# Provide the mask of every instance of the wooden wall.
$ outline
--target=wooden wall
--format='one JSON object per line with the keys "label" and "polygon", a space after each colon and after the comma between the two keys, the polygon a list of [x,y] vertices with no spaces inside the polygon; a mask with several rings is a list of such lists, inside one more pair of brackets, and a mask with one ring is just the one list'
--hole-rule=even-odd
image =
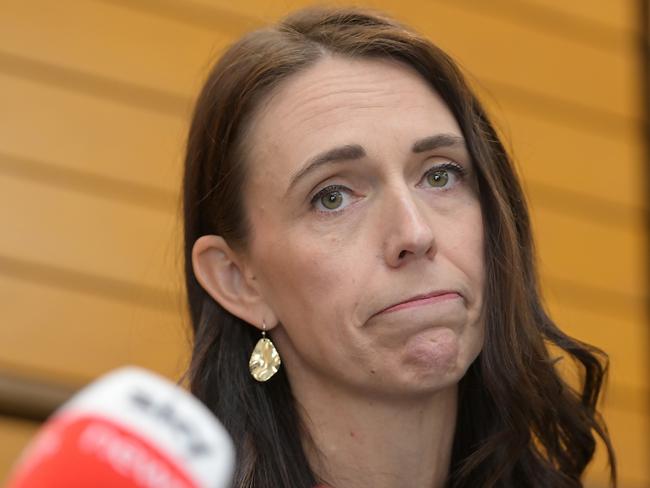
{"label": "wooden wall", "polygon": [[[307,2],[248,0],[237,3],[224,0],[1,0],[0,5],[0,223],[0,373],[25,375],[48,381],[79,385],[114,367],[134,362],[177,379],[188,358],[181,290],[179,191],[184,137],[193,100],[208,69],[220,50],[238,35]],[[569,333],[603,348],[611,355],[611,375],[604,409],[619,456],[622,488],[650,485],[649,379],[647,197],[641,75],[637,0],[368,0],[362,4],[380,8],[418,28],[455,57],[468,72],[514,152],[531,203],[545,295],[554,317]],[[0,481],[37,425],[0,417]],[[602,455],[589,471],[589,486],[606,486]]]}

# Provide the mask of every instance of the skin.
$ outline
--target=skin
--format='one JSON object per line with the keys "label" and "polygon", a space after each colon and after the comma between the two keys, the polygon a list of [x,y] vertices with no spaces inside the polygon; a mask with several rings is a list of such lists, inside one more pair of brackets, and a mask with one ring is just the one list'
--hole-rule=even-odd
{"label": "skin", "polygon": [[[230,312],[261,328],[263,321],[280,354],[296,398],[306,412],[305,421],[318,451],[304,443],[315,471],[335,487],[404,487],[441,486],[448,470],[456,416],[457,384],[483,346],[484,327],[482,318],[484,274],[482,217],[473,165],[464,145],[412,152],[414,142],[440,133],[463,139],[458,124],[442,100],[413,69],[390,60],[361,60],[330,56],[283,82],[256,111],[246,135],[248,174],[243,201],[253,229],[247,249],[235,252],[220,236],[202,236],[193,247],[194,270],[203,287]],[[365,157],[323,164],[290,186],[291,179],[316,155],[331,148],[352,144],[363,146]],[[435,290],[452,290],[447,299],[386,312],[387,307]],[[452,167],[441,171],[440,164],[460,164],[462,174]],[[319,191],[332,185],[340,185],[324,194]]]}

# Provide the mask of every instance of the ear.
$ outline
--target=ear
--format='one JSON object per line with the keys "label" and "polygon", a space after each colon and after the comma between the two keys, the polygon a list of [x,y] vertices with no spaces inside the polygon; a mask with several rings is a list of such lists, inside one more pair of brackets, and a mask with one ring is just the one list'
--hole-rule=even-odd
{"label": "ear", "polygon": [[254,275],[249,272],[245,260],[234,251],[221,236],[211,235],[206,235],[201,237],[194,243],[192,251],[192,264],[195,276],[200,284],[212,298],[216,300],[227,311],[245,321],[261,329],[264,320],[267,330],[272,329],[278,322],[277,318],[260,293],[259,286]]}

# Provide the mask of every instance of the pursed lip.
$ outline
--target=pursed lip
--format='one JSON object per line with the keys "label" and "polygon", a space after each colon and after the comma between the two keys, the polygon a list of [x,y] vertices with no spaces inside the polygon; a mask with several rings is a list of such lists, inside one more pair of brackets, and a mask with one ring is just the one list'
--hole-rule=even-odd
{"label": "pursed lip", "polygon": [[437,298],[440,300],[463,297],[457,290],[437,290],[432,292],[416,295],[388,306],[375,314],[376,315],[394,311],[411,306],[417,306],[418,302],[429,303],[436,300],[430,300]]}

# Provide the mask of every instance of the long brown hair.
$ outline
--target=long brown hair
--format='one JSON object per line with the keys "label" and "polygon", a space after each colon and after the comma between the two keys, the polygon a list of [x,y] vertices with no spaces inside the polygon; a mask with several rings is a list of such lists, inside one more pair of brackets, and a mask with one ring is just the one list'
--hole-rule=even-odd
{"label": "long brown hair", "polygon": [[[307,435],[286,375],[282,371],[264,385],[250,379],[247,361],[259,331],[226,311],[201,288],[192,270],[191,253],[194,242],[204,234],[219,234],[234,248],[245,249],[250,231],[242,200],[247,164],[241,138],[256,107],[283,80],[317,62],[327,53],[351,57],[388,58],[400,61],[416,69],[446,103],[461,128],[477,172],[484,225],[486,284],[486,336],[483,350],[459,383],[459,408],[447,487],[582,487],[580,479],[595,450],[595,435],[600,436],[608,452],[612,485],[616,484],[616,467],[612,445],[596,406],[607,369],[606,354],[563,333],[545,312],[540,296],[529,216],[524,196],[510,159],[479,101],[469,88],[456,65],[443,51],[409,28],[379,14],[363,10],[318,8],[297,11],[274,26],[247,34],[226,51],[210,73],[196,106],[188,140],[183,189],[186,286],[195,344],[189,371],[191,390],[219,417],[234,438],[238,453],[235,487],[274,488],[282,487],[311,488],[317,481],[308,464],[301,441]],[[559,348],[579,366],[583,381],[577,391],[561,378],[547,349],[547,343]]]}

